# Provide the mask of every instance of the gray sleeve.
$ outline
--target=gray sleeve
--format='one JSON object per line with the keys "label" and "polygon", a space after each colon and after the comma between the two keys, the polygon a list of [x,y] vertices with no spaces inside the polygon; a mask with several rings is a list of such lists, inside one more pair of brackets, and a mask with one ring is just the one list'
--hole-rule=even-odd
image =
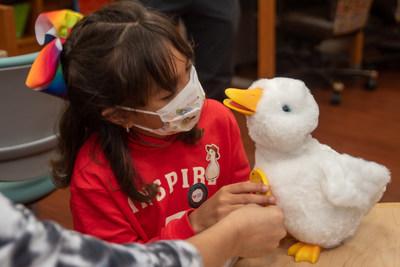
{"label": "gray sleeve", "polygon": [[146,245],[132,244],[125,246],[107,243],[103,241],[71,231],[66,230],[54,223],[38,221],[29,210],[20,205],[13,206],[9,201],[0,194],[0,262],[2,267],[61,266],[69,267],[76,266],[82,267],[91,266],[155,266],[159,267],[178,266],[198,267],[202,266],[202,261],[196,249],[188,243],[183,241],[164,241]]}

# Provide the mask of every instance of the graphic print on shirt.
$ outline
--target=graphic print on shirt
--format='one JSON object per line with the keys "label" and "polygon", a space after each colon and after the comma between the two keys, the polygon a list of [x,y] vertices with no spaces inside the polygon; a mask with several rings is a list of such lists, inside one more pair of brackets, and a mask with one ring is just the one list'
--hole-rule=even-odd
{"label": "graphic print on shirt", "polygon": [[[210,182],[206,177],[206,166],[193,166],[189,168],[184,168],[176,170],[171,171],[160,176],[163,178],[158,178],[153,181],[154,184],[158,185],[158,192],[154,199],[150,203],[144,202],[133,202],[127,197],[128,204],[134,214],[150,206],[153,206],[154,201],[158,202],[162,202],[163,200],[167,199],[177,191],[178,195],[187,196],[188,191],[196,184],[204,184],[207,189],[207,186],[217,187],[216,179]],[[195,199],[199,199],[202,200],[207,197],[207,192],[202,195],[202,198],[197,190],[194,195]],[[140,192],[145,193],[145,190]],[[203,164],[205,165],[206,161]]]}
{"label": "graphic print on shirt", "polygon": [[220,172],[220,167],[218,161],[220,159],[220,155],[219,148],[217,145],[213,144],[206,144],[205,148],[207,155],[206,154],[206,159],[209,163],[206,169],[206,171],[205,175],[208,182],[208,184],[216,184],[216,182],[219,176]]}

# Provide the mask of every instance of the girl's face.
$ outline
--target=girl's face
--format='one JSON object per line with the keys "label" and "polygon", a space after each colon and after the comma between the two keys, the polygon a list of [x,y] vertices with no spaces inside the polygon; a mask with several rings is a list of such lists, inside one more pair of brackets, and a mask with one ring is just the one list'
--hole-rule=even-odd
{"label": "girl's face", "polygon": [[[176,67],[177,79],[177,87],[174,93],[158,88],[154,88],[153,93],[149,96],[147,105],[136,107],[138,109],[155,112],[163,107],[171,101],[186,85],[189,81],[190,76],[191,62],[174,48],[171,48],[174,56],[173,60]],[[148,135],[161,138],[163,137],[135,127],[134,123],[148,128],[156,129],[162,127],[163,123],[157,115],[148,114],[132,111],[128,111],[116,108],[107,108],[103,110],[102,114],[108,121],[126,128],[134,128],[138,132]]]}

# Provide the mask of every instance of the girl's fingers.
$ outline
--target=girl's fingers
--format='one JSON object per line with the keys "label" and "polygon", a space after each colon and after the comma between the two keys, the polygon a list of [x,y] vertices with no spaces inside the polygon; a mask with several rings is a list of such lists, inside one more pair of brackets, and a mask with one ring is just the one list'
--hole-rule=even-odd
{"label": "girl's fingers", "polygon": [[[223,212],[224,216],[225,216],[234,211],[247,205],[257,205],[255,204],[262,206],[275,205],[275,201],[276,201],[274,197],[267,197],[259,195],[255,198],[250,198],[246,200],[242,201],[238,198],[236,198],[236,197],[240,195],[235,195],[236,200],[234,201],[240,202],[237,204],[231,203],[233,204],[225,206]],[[243,202],[243,203],[239,203],[241,202]]]}
{"label": "girl's fingers", "polygon": [[232,184],[228,186],[226,186],[226,190],[231,193],[233,194],[252,193],[264,193],[268,191],[269,189],[269,187],[263,184],[259,183],[255,183],[248,181],[247,182],[243,182]]}
{"label": "girl's fingers", "polygon": [[264,206],[268,204],[271,204],[270,199],[270,197],[264,195],[258,194],[253,194],[249,193],[251,194],[232,194],[230,198],[230,202],[229,204],[233,205],[242,204],[240,205],[249,204],[256,204]]}
{"label": "girl's fingers", "polygon": [[276,205],[276,198],[273,196],[269,196],[268,199],[268,205]]}

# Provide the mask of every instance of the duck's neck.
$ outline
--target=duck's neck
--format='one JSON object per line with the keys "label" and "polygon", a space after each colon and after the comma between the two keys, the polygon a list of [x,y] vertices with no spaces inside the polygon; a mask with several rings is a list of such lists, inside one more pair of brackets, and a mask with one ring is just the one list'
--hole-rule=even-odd
{"label": "duck's neck", "polygon": [[255,145],[256,155],[256,163],[260,160],[264,162],[269,161],[267,162],[286,159],[293,157],[296,157],[305,153],[306,150],[310,148],[310,147],[316,140],[309,134],[304,140],[301,145],[288,149],[284,149],[277,147],[273,147],[256,143]]}

